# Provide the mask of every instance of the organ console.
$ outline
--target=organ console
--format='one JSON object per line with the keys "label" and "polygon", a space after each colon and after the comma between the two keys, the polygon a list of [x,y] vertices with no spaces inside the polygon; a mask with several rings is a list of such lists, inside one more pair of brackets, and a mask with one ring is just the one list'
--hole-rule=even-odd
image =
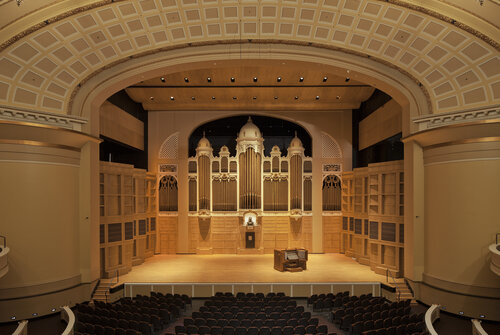
{"label": "organ console", "polygon": [[274,250],[274,269],[282,272],[287,271],[295,272],[302,271],[307,269],[306,265],[308,258],[308,250],[299,248],[295,249]]}

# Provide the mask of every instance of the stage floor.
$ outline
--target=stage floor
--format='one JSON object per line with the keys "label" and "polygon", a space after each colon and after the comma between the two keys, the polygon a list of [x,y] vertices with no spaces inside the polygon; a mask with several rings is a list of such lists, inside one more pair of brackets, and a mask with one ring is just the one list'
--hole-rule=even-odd
{"label": "stage floor", "polygon": [[354,260],[341,254],[309,254],[309,259],[307,263],[307,270],[300,272],[280,272],[274,269],[274,255],[156,255],[146,260],[143,264],[133,267],[132,271],[118,279],[120,283],[283,283],[358,282],[386,282],[386,278],[371,271],[369,267],[358,263]]}

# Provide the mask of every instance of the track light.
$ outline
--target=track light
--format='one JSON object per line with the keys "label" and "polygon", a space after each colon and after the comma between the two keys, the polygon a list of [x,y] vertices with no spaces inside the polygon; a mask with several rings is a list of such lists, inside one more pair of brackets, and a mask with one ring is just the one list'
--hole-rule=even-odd
{"label": "track light", "polygon": [[212,100],[215,100],[217,98],[214,96],[212,96]]}
{"label": "track light", "polygon": [[277,100],[278,98],[278,96],[274,96],[274,99]]}
{"label": "track light", "polygon": [[174,96],[171,96],[170,99],[171,101],[175,100]]}
{"label": "track light", "polygon": [[212,81],[211,77],[207,77],[207,82],[210,82],[208,83],[212,82]]}
{"label": "track light", "polygon": [[320,98],[320,96],[316,96],[316,100],[319,100]]}
{"label": "track light", "polygon": [[233,76],[232,78],[231,76],[230,81],[234,83],[235,82],[235,78]]}
{"label": "track light", "polygon": [[163,77],[162,77],[159,79],[163,82],[164,82],[167,80]]}
{"label": "track light", "polygon": [[304,81],[304,77],[300,77],[299,80],[299,82],[303,82]]}
{"label": "track light", "polygon": [[193,101],[196,100],[196,99],[193,95],[191,98]]}
{"label": "track light", "polygon": [[277,77],[277,82],[281,82],[282,78],[281,77]]}
{"label": "track light", "polygon": [[323,82],[326,82],[328,79],[325,75],[323,78]]}
{"label": "track light", "polygon": [[154,101],[155,98],[152,96],[148,99],[150,99],[150,101]]}
{"label": "track light", "polygon": [[235,96],[233,96],[233,100],[237,100],[237,97]]}
{"label": "track light", "polygon": [[349,82],[350,81],[350,77],[346,77],[345,82]]}
{"label": "track light", "polygon": [[253,79],[253,82],[257,82],[258,80],[257,76],[256,78],[255,76]]}
{"label": "track light", "polygon": [[185,76],[184,80],[187,84],[189,81],[190,80],[186,77]]}
{"label": "track light", "polygon": [[294,99],[297,100],[298,100],[298,96],[295,96]]}

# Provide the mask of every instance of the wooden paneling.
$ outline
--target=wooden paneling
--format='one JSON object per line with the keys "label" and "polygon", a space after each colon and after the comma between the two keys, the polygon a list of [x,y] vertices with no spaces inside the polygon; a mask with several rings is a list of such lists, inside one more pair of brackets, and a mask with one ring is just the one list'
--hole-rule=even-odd
{"label": "wooden paneling", "polygon": [[338,216],[323,216],[323,247],[325,253],[340,253],[340,243],[341,221],[342,217]]}
{"label": "wooden paneling", "polygon": [[282,217],[262,217],[262,227],[263,241],[264,253],[270,254],[274,253],[274,249],[283,249],[288,248],[289,219],[288,217]]}
{"label": "wooden paneling", "polygon": [[385,104],[360,122],[359,125],[359,150],[364,149],[389,137],[401,132],[402,116],[401,108],[395,100],[390,100]]}
{"label": "wooden paneling", "polygon": [[238,217],[212,217],[210,226],[213,252],[215,254],[236,254],[239,242],[239,221]]}
{"label": "wooden paneling", "polygon": [[106,101],[103,104],[100,109],[100,134],[117,141],[131,146],[140,150],[144,150],[144,123],[111,103]]}
{"label": "wooden paneling", "polygon": [[177,216],[169,216],[167,217],[158,217],[158,226],[160,242],[160,253],[165,254],[176,254],[177,238],[177,226],[178,220]]}

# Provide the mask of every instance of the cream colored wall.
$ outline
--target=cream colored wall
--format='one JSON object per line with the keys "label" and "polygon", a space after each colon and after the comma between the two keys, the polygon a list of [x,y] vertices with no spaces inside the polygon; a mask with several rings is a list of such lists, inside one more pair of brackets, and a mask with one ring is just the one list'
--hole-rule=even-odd
{"label": "cream colored wall", "polygon": [[[451,292],[449,297],[443,296],[440,303],[445,306],[448,302],[447,310],[457,313],[462,310],[466,315],[478,317],[478,313],[486,315],[488,319],[500,320],[500,310],[491,298],[500,299],[500,280],[489,268],[488,247],[494,240],[499,227],[500,208],[499,204],[500,194],[500,142],[458,144],[424,150],[425,200],[425,228],[424,245],[425,249],[423,283],[438,289]],[[431,303],[432,295],[422,297],[426,303]],[[476,300],[473,304],[469,304],[469,300]]]}
{"label": "cream colored wall", "polygon": [[[79,217],[79,152],[55,148],[43,148],[14,144],[0,144],[0,166],[1,186],[0,199],[2,218],[1,234],[8,237],[9,255],[9,272],[0,282],[0,299],[6,308],[0,308],[0,322],[10,321],[10,316],[15,315],[19,318],[28,318],[34,311],[42,315],[50,312],[48,306],[41,307],[36,298],[31,300],[31,311],[16,311],[8,302],[12,299],[48,294],[55,291],[64,291],[81,283],[80,266]],[[70,297],[53,301],[53,308],[74,300]],[[28,314],[16,315],[16,312]]]}
{"label": "cream colored wall", "polygon": [[[313,154],[313,185],[312,252],[323,252],[323,236],[322,232],[323,226],[321,211],[321,194],[322,181],[321,174],[322,164],[329,160],[321,158],[321,131],[329,134],[338,142],[343,154],[343,169],[350,170],[352,166],[351,121],[351,111],[325,112],[260,113],[254,113],[241,111],[235,112],[150,112],[148,122],[149,136],[149,170],[155,172],[160,162],[166,163],[170,161],[164,159],[160,161],[158,157],[159,150],[163,142],[173,133],[179,132],[178,165],[179,204],[178,233],[178,239],[177,252],[188,252],[189,248],[188,215],[187,198],[188,200],[187,169],[188,141],[190,133],[201,124],[217,119],[234,115],[250,115],[255,114],[266,115],[284,119],[299,124],[307,130],[312,138]],[[175,159],[169,162],[175,163]]]}

